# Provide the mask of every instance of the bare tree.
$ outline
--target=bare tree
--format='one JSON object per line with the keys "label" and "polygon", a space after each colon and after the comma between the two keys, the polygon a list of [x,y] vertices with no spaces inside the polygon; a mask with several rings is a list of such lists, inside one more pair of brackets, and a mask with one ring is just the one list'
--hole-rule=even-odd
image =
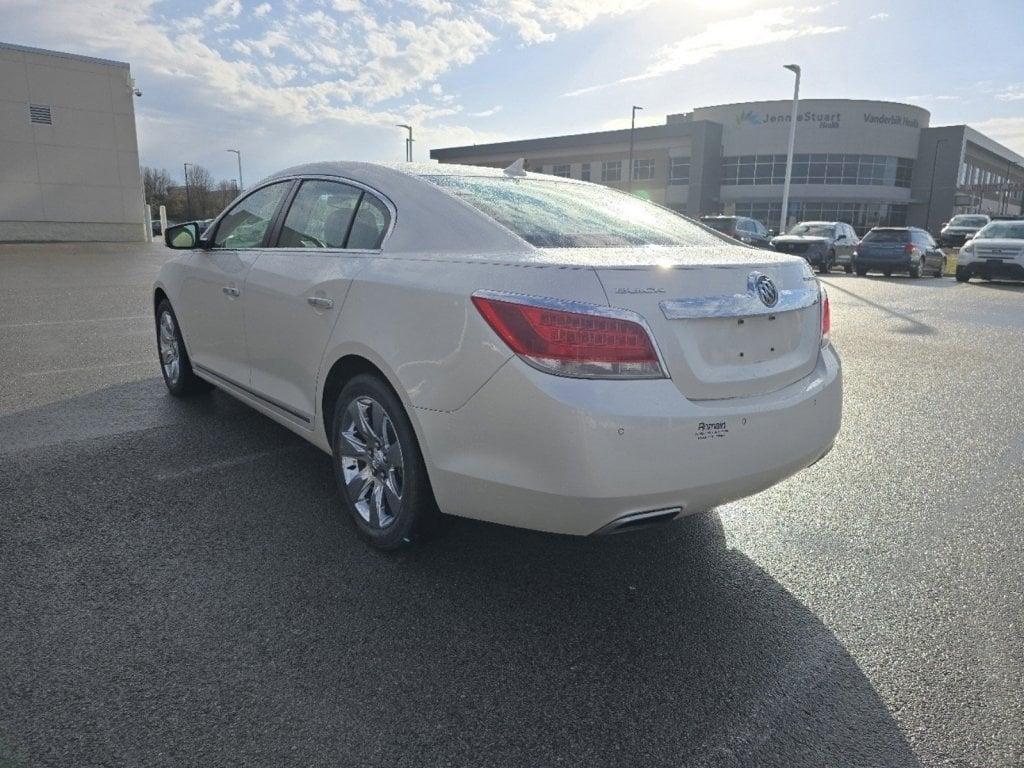
{"label": "bare tree", "polygon": [[214,196],[216,207],[218,213],[226,207],[239,193],[238,182],[232,179],[230,180],[222,180],[218,182]]}
{"label": "bare tree", "polygon": [[146,202],[152,205],[155,211],[161,205],[166,205],[169,198],[172,184],[172,178],[167,170],[148,167],[143,167],[143,179],[145,198]]}
{"label": "bare tree", "polygon": [[214,213],[215,203],[211,194],[214,186],[212,176],[205,167],[197,165],[189,165],[186,180],[188,187],[188,194],[191,200],[193,216],[198,219],[210,218]]}

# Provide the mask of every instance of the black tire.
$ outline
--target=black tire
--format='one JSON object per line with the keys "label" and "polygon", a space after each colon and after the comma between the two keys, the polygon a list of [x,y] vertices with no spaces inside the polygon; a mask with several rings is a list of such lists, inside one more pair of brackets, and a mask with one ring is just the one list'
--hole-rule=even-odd
{"label": "black tire", "polygon": [[916,263],[911,263],[908,271],[911,278],[920,278],[922,274],[922,264],[920,261]]}
{"label": "black tire", "polygon": [[883,276],[887,278],[891,277],[892,276],[892,272],[890,271],[883,271]]}
{"label": "black tire", "polygon": [[[435,500],[415,433],[400,400],[385,381],[373,374],[360,374],[347,383],[337,398],[332,422],[332,449],[334,470],[343,506],[362,537],[381,550],[393,550],[428,538],[438,530],[442,517]],[[360,413],[366,421],[360,422]]]}
{"label": "black tire", "polygon": [[845,265],[844,266],[844,272],[848,275],[853,273],[853,268],[852,264],[847,264]]}
{"label": "black tire", "polygon": [[946,265],[945,257],[939,266],[934,273],[934,277],[939,278],[943,277]]}
{"label": "black tire", "polygon": [[820,265],[819,266],[819,273],[824,275],[830,273],[835,255],[831,250],[829,253],[824,256]]}
{"label": "black tire", "polygon": [[963,267],[957,266],[955,274],[955,279],[959,282],[966,283],[970,281],[971,275],[969,271]]}
{"label": "black tire", "polygon": [[867,268],[857,267],[856,272],[857,276],[862,277],[867,276],[868,272]]}
{"label": "black tire", "polygon": [[167,298],[161,300],[156,309],[155,319],[158,353],[162,375],[170,395],[184,397],[209,391],[213,386],[194,374],[176,316]]}

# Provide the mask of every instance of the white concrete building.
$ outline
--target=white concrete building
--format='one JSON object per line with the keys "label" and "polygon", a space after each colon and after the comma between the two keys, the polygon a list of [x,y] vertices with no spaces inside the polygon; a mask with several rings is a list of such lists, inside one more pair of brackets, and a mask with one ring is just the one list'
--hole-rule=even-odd
{"label": "white concrete building", "polygon": [[0,43],[0,241],[143,241],[143,199],[134,114],[133,84],[128,63],[124,63]]}

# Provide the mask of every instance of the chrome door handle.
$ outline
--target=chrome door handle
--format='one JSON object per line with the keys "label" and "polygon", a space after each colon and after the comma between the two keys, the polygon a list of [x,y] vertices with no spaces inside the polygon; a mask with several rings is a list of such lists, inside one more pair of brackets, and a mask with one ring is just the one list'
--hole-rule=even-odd
{"label": "chrome door handle", "polygon": [[307,298],[307,302],[314,307],[320,309],[329,309],[333,307],[333,299],[327,297],[311,296]]}
{"label": "chrome door handle", "polygon": [[240,293],[239,289],[233,286],[222,286],[222,292],[226,295],[230,297],[239,297]]}

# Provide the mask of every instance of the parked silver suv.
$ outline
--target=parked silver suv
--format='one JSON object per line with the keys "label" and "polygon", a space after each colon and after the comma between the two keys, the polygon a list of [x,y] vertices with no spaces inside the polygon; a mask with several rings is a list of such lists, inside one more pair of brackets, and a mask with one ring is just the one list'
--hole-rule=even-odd
{"label": "parked silver suv", "polygon": [[816,267],[821,274],[826,274],[836,265],[841,265],[848,274],[853,272],[852,255],[858,242],[858,238],[852,226],[842,222],[807,221],[794,225],[787,234],[773,238],[771,244],[778,251],[803,257],[811,266]]}

